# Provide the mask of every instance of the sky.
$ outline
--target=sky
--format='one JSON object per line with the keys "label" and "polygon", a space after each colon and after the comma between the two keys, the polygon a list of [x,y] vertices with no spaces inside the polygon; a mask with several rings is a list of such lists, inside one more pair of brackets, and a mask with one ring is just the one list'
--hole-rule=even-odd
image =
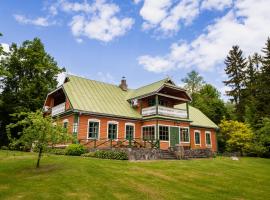
{"label": "sky", "polygon": [[47,52],[54,57],[60,67],[65,67],[68,73],[92,79],[115,84],[119,84],[122,76],[126,77],[129,88],[136,88],[170,76],[176,84],[183,85],[181,81],[190,70],[196,70],[203,76],[205,81],[216,86],[226,100],[223,92],[227,89],[222,82],[227,78],[224,72],[224,59],[233,45],[239,45],[246,57],[256,52],[260,52],[270,34],[270,0],[82,0],[78,1],[70,0],[0,0],[0,32],[4,34],[0,39],[0,43],[6,48],[13,42],[20,44],[24,41],[39,37],[44,44]]}

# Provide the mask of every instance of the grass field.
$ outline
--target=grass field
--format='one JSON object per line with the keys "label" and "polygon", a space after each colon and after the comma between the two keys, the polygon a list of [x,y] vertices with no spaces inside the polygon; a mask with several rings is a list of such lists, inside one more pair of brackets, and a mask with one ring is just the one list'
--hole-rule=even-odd
{"label": "grass field", "polygon": [[179,161],[161,161],[135,162],[123,161],[103,160],[91,158],[44,155],[41,161],[41,169],[35,169],[35,164],[37,155],[33,153],[29,153],[5,151],[0,151],[0,199],[77,199],[153,199],[157,200],[168,199],[259,199],[265,200],[270,198],[270,159],[252,158],[241,158],[240,161],[233,161],[229,158],[219,157],[212,159],[189,160]]}

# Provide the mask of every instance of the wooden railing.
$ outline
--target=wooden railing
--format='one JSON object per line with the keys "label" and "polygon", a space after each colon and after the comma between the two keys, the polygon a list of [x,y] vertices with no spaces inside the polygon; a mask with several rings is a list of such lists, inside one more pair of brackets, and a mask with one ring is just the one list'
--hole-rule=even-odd
{"label": "wooden railing", "polygon": [[159,105],[157,109],[156,110],[156,106],[153,106],[145,108],[142,109],[142,116],[149,116],[158,114],[159,115],[175,117],[182,118],[187,118],[187,110],[181,109],[172,108],[168,107],[162,106]]}
{"label": "wooden railing", "polygon": [[125,138],[110,139],[106,138],[101,138],[97,139],[79,139],[79,143],[84,145],[89,148],[99,149],[114,148],[158,148],[159,150],[160,146],[160,141],[158,140],[148,140],[140,138],[127,139]]}
{"label": "wooden railing", "polygon": [[54,116],[58,114],[63,113],[65,110],[65,103],[66,102],[62,103],[56,106],[52,107],[51,115]]}

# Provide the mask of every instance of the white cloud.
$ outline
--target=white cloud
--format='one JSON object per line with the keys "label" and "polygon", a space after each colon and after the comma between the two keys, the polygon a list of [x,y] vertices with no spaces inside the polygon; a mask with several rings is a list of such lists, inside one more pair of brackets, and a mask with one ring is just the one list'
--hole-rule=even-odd
{"label": "white cloud", "polygon": [[[270,2],[263,0],[237,0],[234,5],[234,7],[227,12],[223,17],[219,18],[212,24],[207,27],[206,31],[189,43],[186,42],[172,43],[169,53],[163,56],[152,56],[147,55],[147,60],[144,55],[138,58],[140,64],[148,71],[159,72],[180,68],[189,67],[197,67],[202,70],[210,70],[222,64],[228,52],[233,45],[239,45],[246,55],[260,51],[270,33],[270,26],[266,26],[270,23],[270,11],[269,13]],[[160,63],[161,59],[163,63],[169,63],[160,68]]]}
{"label": "white cloud", "polygon": [[108,42],[112,40],[117,37],[124,35],[127,31],[131,29],[132,25],[134,24],[134,20],[131,18],[121,18],[117,17],[117,13],[120,11],[119,7],[115,4],[111,3],[107,3],[102,0],[96,0],[94,4],[91,5],[91,10],[90,15],[74,15],[70,24],[71,29],[74,36],[78,37],[79,36],[85,36],[89,38],[99,40],[104,42]]}
{"label": "white cloud", "polygon": [[144,20],[142,27],[144,30],[153,29],[157,30],[165,35],[170,35],[176,32],[180,29],[180,24],[188,25],[198,16],[199,12],[199,5],[200,1],[196,0],[183,0],[176,2],[172,0],[144,0],[144,3],[140,11],[140,14]]}
{"label": "white cloud", "polygon": [[222,10],[226,8],[231,6],[233,2],[231,1],[233,0],[205,0],[203,1],[202,2],[201,7],[202,9],[213,10]]}
{"label": "white cloud", "polygon": [[56,24],[54,23],[56,22],[50,22],[49,23],[48,18],[43,17],[39,17],[32,19],[25,17],[27,16],[15,14],[14,16],[15,20],[21,24],[28,24],[33,25],[46,27],[52,25]]}
{"label": "white cloud", "polygon": [[83,3],[73,2],[69,2],[65,0],[61,0],[59,1],[60,7],[61,9],[66,12],[90,12],[91,10],[91,6],[86,2],[88,1],[81,2]]}

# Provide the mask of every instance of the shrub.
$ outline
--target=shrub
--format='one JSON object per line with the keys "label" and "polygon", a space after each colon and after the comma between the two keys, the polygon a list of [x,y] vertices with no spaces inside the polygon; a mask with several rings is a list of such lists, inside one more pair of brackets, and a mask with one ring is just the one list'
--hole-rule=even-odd
{"label": "shrub", "polygon": [[88,152],[90,153],[85,153],[80,156],[87,157],[95,157],[95,152]]}
{"label": "shrub", "polygon": [[86,149],[83,145],[79,144],[70,144],[66,149],[65,153],[66,155],[79,156],[85,153],[86,151]]}
{"label": "shrub", "polygon": [[2,150],[8,150],[10,149],[6,146],[2,146],[1,149]]}
{"label": "shrub", "polygon": [[94,157],[98,158],[107,159],[123,160],[128,160],[128,156],[126,152],[120,151],[106,151],[102,150],[104,151],[97,151],[94,153]]}
{"label": "shrub", "polygon": [[48,149],[48,151],[47,152],[52,154],[59,155],[65,155],[66,153],[66,149],[52,148],[54,149]]}

